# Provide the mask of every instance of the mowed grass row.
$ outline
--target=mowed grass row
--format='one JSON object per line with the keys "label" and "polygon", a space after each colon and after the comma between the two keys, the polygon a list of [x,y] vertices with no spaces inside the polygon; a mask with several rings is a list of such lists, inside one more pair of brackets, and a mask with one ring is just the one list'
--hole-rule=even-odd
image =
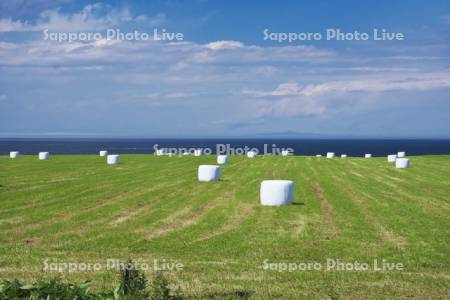
{"label": "mowed grass row", "polygon": [[[221,181],[212,183],[197,182],[197,168],[199,164],[215,164],[215,156],[189,157],[159,157],[148,155],[121,155],[121,165],[107,166],[104,158],[92,155],[54,155],[47,161],[40,161],[34,156],[21,156],[18,160],[0,156],[0,277],[4,279],[19,278],[27,280],[58,275],[71,280],[82,281],[90,278],[98,290],[115,285],[118,276],[112,271],[62,273],[42,272],[46,257],[52,262],[105,262],[106,258],[129,259],[152,263],[153,259],[182,262],[185,268],[181,271],[166,273],[172,284],[180,286],[185,294],[194,298],[230,298],[249,297],[257,299],[280,298],[324,298],[335,296],[346,298],[380,298],[392,297],[425,299],[450,296],[450,156],[434,156],[412,157],[412,168],[398,171],[383,158],[364,159],[360,158],[333,159],[310,157],[258,157],[254,159],[232,155],[229,165],[223,166]],[[404,264],[404,271],[332,271],[320,270],[284,272],[263,269],[264,263],[320,263],[325,267],[327,259],[373,264],[374,259]],[[263,207],[259,205],[259,185],[263,179],[288,179],[296,182],[295,205],[283,207]]]}

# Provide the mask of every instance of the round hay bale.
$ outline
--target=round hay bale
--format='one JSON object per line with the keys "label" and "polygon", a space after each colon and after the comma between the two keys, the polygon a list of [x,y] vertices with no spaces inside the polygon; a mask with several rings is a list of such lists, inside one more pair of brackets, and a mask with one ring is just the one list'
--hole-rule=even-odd
{"label": "round hay bale", "polygon": [[49,158],[49,152],[39,152],[38,156],[39,160],[48,160]]}
{"label": "round hay bale", "polygon": [[100,152],[99,150],[99,156],[102,157],[106,156],[108,153],[109,152],[105,150],[101,150]]}
{"label": "round hay bale", "polygon": [[119,164],[120,162],[120,155],[116,154],[110,154],[112,155],[107,155],[107,163],[108,165],[112,165]]}
{"label": "round hay bale", "polygon": [[198,157],[201,156],[202,156],[202,151],[203,153],[202,149],[197,149],[195,150],[194,151],[194,156]]}
{"label": "round hay bale", "polygon": [[395,162],[395,165],[397,169],[402,169],[409,168],[410,166],[410,160],[407,158],[397,158]]}
{"label": "round hay bale", "polygon": [[406,156],[406,152],[402,151],[400,152],[398,152],[397,155],[398,158],[404,158]]}
{"label": "round hay bale", "polygon": [[335,157],[335,153],[333,152],[327,152],[326,157],[330,159],[333,159]]}
{"label": "round hay bale", "polygon": [[389,163],[394,163],[396,161],[397,157],[397,155],[395,154],[391,154],[387,156],[387,159]]}
{"label": "round hay bale", "polygon": [[260,201],[261,205],[268,206],[279,206],[288,205],[292,203],[294,199],[294,182],[289,180],[265,180],[261,182],[260,189]]}
{"label": "round hay bale", "polygon": [[293,154],[289,151],[287,150],[282,150],[281,155],[284,156],[289,156]]}
{"label": "round hay bale", "polygon": [[257,153],[254,151],[248,151],[247,154],[248,159],[249,158],[253,158],[256,157]]}
{"label": "round hay bale", "polygon": [[12,159],[17,158],[18,158],[20,154],[19,151],[11,151],[10,154],[10,158],[14,158]]}
{"label": "round hay bale", "polygon": [[217,163],[220,164],[227,164],[228,162],[228,156],[226,155],[218,155],[217,158]]}
{"label": "round hay bale", "polygon": [[322,155],[320,154],[316,154],[316,157],[322,157]]}
{"label": "round hay bale", "polygon": [[365,154],[365,158],[371,158],[372,156],[372,154]]}
{"label": "round hay bale", "polygon": [[220,167],[216,165],[200,165],[198,168],[198,181],[204,182],[217,181],[220,179],[221,171]]}
{"label": "round hay bale", "polygon": [[347,158],[347,155],[345,154],[343,154],[342,153],[341,158]]}

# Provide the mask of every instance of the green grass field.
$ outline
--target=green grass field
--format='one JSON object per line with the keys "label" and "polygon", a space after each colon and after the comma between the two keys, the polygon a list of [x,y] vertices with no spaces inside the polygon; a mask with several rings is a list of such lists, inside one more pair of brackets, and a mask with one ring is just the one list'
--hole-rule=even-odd
{"label": "green grass field", "polygon": [[[26,280],[57,276],[76,281],[91,279],[96,289],[111,288],[117,281],[117,272],[110,270],[63,273],[42,271],[46,257],[51,262],[67,262],[104,263],[107,258],[128,259],[152,263],[156,259],[183,263],[183,270],[165,272],[173,286],[180,286],[184,294],[193,298],[247,298],[256,299],[341,298],[345,299],[376,298],[448,299],[450,295],[450,156],[433,156],[411,157],[412,167],[406,170],[397,170],[383,158],[352,158],[331,160],[313,157],[232,157],[229,165],[223,167],[222,181],[213,183],[197,183],[197,166],[202,163],[215,164],[215,156],[191,157],[158,157],[150,155],[121,155],[121,165],[107,166],[104,158],[92,155],[51,156],[49,161],[39,161],[36,156],[23,156],[14,160],[6,156],[0,157],[0,279],[20,278]],[[263,179],[290,179],[296,182],[296,203],[283,207],[263,207],[259,205],[259,185]],[[263,269],[264,261],[272,263],[321,263],[322,270],[282,272]],[[369,271],[326,270],[326,259],[370,264]],[[404,270],[378,271],[372,269],[373,259],[403,264]]]}

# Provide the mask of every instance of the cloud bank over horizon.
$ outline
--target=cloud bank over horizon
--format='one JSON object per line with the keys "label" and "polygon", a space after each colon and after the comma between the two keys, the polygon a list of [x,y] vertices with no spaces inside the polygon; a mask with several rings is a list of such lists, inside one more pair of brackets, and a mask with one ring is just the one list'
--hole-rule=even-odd
{"label": "cloud bank over horizon", "polygon": [[[176,9],[164,2],[157,7],[117,5],[106,3],[85,3],[79,6],[70,1],[42,1],[31,5],[25,1],[19,6],[9,5],[0,16],[0,136],[42,135],[169,136],[248,136],[287,131],[342,136],[391,137],[450,137],[450,81],[449,4],[445,13],[440,9],[428,12],[430,21],[412,22],[408,14],[397,11],[398,23],[389,27],[404,30],[407,39],[403,41],[374,41],[277,43],[262,41],[262,30],[246,29],[243,20],[235,16],[230,8],[203,2],[192,4],[181,17],[175,14]],[[137,30],[152,33],[154,29],[183,33],[184,40],[110,40],[103,38],[65,42],[43,39],[43,30],[54,32],[105,32],[109,27],[125,32]],[[261,18],[253,18],[258,28],[273,27],[287,28],[291,31],[299,31],[305,24],[285,24],[283,19],[265,21]],[[234,36],[221,30],[219,17],[234,23],[240,32]],[[356,20],[346,20],[345,27],[364,28],[368,25]],[[381,13],[379,23],[391,23]],[[310,9],[299,2],[298,11]],[[327,26],[318,22],[319,29]],[[22,9],[28,5],[32,12]],[[311,19],[307,25],[319,21]],[[204,33],[206,27],[213,33]],[[373,12],[365,11],[373,18]],[[200,14],[195,7],[203,9]]]}

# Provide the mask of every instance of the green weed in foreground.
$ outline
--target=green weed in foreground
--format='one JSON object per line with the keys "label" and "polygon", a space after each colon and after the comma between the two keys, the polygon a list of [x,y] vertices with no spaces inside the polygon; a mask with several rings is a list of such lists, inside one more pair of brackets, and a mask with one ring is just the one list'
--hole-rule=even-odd
{"label": "green weed in foreground", "polygon": [[38,300],[42,299],[49,300],[101,300],[105,299],[124,300],[179,300],[183,299],[178,290],[175,294],[170,291],[167,280],[161,272],[157,273],[149,288],[147,285],[147,280],[144,274],[136,268],[132,261],[128,261],[120,271],[120,283],[113,291],[99,292],[94,292],[90,291],[91,282],[87,281],[80,284],[75,284],[63,282],[60,278],[54,278],[48,281],[40,280],[32,284],[22,284],[19,280],[15,279],[11,281],[5,280],[0,284],[0,299],[21,299]]}
{"label": "green weed in foreground", "polygon": [[[433,156],[411,157],[412,167],[406,170],[397,170],[383,158],[352,158],[331,160],[313,157],[231,157],[230,164],[223,167],[222,181],[213,183],[200,183],[196,180],[198,164],[215,164],[215,157],[158,157],[146,155],[122,155],[120,166],[107,166],[104,159],[93,155],[52,156],[48,161],[39,161],[33,156],[23,156],[15,160],[0,156],[0,278],[9,280],[16,278],[28,282],[60,276],[63,280],[80,284],[88,279],[92,280],[91,290],[96,292],[111,291],[118,285],[117,270],[106,268],[108,259],[124,261],[129,257],[152,267],[145,270],[150,279],[155,275],[155,268],[163,269],[172,290],[180,289],[187,298],[265,299],[332,298],[356,299],[363,298],[402,298],[425,299],[450,297],[450,156]],[[259,202],[259,183],[265,179],[290,179],[296,182],[296,203],[286,207],[260,207]],[[103,268],[95,271],[57,272],[45,269],[46,263],[100,263]],[[327,261],[368,264],[368,270],[353,271],[334,268],[327,271]],[[403,270],[374,269],[375,259],[379,265],[401,263]],[[285,271],[273,268],[285,264],[296,264],[297,270]],[[308,270],[302,266],[319,263],[323,268]]]}

